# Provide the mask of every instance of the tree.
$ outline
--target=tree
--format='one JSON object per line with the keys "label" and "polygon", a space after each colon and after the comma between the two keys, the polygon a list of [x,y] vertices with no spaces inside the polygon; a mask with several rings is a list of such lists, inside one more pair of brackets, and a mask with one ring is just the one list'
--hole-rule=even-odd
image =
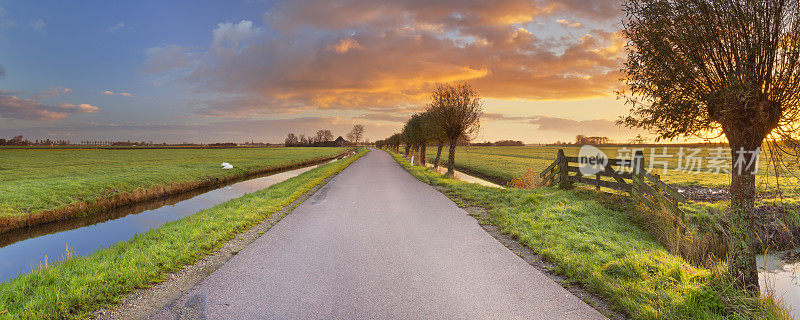
{"label": "tree", "polygon": [[412,149],[420,152],[419,159],[421,164],[426,165],[426,153],[427,143],[430,139],[430,131],[431,126],[430,121],[430,115],[427,113],[414,113],[406,123],[403,129],[403,133],[408,145],[410,145]]}
{"label": "tree", "polygon": [[293,133],[289,133],[287,136],[287,138],[285,140],[285,146],[293,146],[298,145],[299,141],[298,137]]}
{"label": "tree", "polygon": [[435,142],[437,145],[437,151],[436,156],[433,163],[434,168],[438,168],[439,165],[444,144],[446,143],[448,139],[443,129],[443,127],[438,124],[438,118],[439,116],[435,113],[439,112],[439,109],[434,107],[432,104],[429,104],[426,112],[428,115],[428,128],[429,140]]}
{"label": "tree", "polygon": [[731,202],[729,221],[728,271],[732,280],[738,287],[756,292],[759,288],[753,244],[755,175],[751,168],[765,139],[772,135],[770,140],[793,141],[800,111],[800,5],[797,0],[628,0],[624,7],[626,14],[623,33],[628,39],[628,59],[624,66],[625,80],[631,91],[620,93],[631,106],[631,114],[618,121],[626,126],[646,129],[658,135],[658,140],[721,133],[727,138],[732,153]]}
{"label": "tree", "polygon": [[353,126],[352,130],[347,135],[348,139],[356,145],[358,145],[358,143],[361,139],[363,136],[365,129],[364,131],[364,126],[360,124],[358,124]]}
{"label": "tree", "polygon": [[480,124],[480,118],[482,114],[482,102],[477,92],[468,84],[462,84],[458,85],[440,85],[435,88],[432,94],[429,108],[434,116],[433,122],[438,126],[442,133],[449,143],[448,167],[447,174],[454,175],[454,167],[455,151],[458,140],[462,136],[469,139],[479,130]]}
{"label": "tree", "polygon": [[333,140],[333,135],[330,130],[318,130],[314,139],[316,141],[315,142],[319,143],[331,141]]}

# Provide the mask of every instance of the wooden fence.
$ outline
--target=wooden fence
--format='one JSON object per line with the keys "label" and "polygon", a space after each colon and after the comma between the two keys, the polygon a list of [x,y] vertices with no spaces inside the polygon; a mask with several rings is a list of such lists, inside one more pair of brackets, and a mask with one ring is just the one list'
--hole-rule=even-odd
{"label": "wooden fence", "polygon": [[[579,157],[569,157],[565,155],[563,150],[559,150],[555,161],[539,174],[543,186],[557,186],[563,189],[570,189],[576,184],[594,185],[598,191],[603,187],[626,192],[635,200],[655,211],[663,210],[673,214],[674,226],[677,237],[684,237],[686,232],[685,223],[685,214],[678,206],[678,202],[685,203],[687,199],[674,188],[663,182],[657,174],[651,174],[645,170],[645,158],[642,152],[637,150],[632,159],[610,159],[601,171],[589,176],[583,175],[579,167]],[[674,251],[679,250],[676,244]]]}

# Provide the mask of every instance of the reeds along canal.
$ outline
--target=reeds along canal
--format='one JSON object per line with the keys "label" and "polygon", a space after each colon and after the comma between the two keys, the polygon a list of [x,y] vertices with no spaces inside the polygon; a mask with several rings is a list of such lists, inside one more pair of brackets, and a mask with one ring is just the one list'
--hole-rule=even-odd
{"label": "reeds along canal", "polygon": [[268,187],[318,167],[320,164],[278,173],[274,173],[227,185],[197,190],[122,207],[108,212],[81,219],[76,219],[17,230],[0,234],[0,284],[20,274],[28,272],[45,263],[45,256],[49,264],[62,260],[67,250],[81,256],[92,253],[121,241],[125,241],[137,234],[143,233],[202,210]]}

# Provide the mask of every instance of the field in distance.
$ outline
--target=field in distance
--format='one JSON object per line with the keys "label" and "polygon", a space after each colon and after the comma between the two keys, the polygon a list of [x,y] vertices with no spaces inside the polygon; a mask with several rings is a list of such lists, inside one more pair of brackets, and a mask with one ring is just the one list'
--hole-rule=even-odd
{"label": "field in distance", "polygon": [[[209,180],[216,181],[246,176],[250,173],[290,167],[323,159],[345,152],[348,148],[243,148],[209,149],[82,149],[57,148],[53,149],[29,148],[0,148],[0,201],[0,228],[14,223],[16,219],[48,211],[61,210],[72,205],[105,199],[110,199],[121,194],[129,194],[146,190],[152,190],[148,194],[173,191],[177,188],[191,188]],[[233,165],[233,169],[223,170],[220,165],[223,161]],[[67,216],[72,214],[61,212],[56,214]]]}
{"label": "field in distance", "polygon": [[[541,171],[554,161],[558,150],[562,148],[567,156],[578,156],[580,146],[531,146],[517,147],[472,146],[457,148],[455,163],[457,167],[485,176],[503,184],[532,170],[537,173]],[[653,159],[667,163],[667,171],[663,170],[663,164],[655,164],[653,170],[647,170],[661,175],[662,180],[676,186],[694,186],[716,188],[726,188],[730,183],[730,173],[715,173],[717,166],[730,171],[731,159],[720,160],[715,153],[717,146],[699,146],[700,152],[696,154],[692,169],[686,170],[689,151],[687,147],[683,147],[684,157],[679,165],[679,154],[681,147],[668,146],[665,153],[663,147],[639,146],[599,147],[610,158],[618,158],[625,155],[617,154],[622,147],[629,150],[642,149],[645,156],[646,168],[651,164],[651,152],[655,150]],[[757,174],[757,187],[762,190],[775,188],[773,164],[765,152],[761,157]],[[779,179],[784,192],[796,192],[798,184],[796,169]],[[435,158],[436,147],[428,147],[428,156],[431,160]],[[448,151],[446,147],[442,152],[442,161],[446,163]],[[626,155],[632,152],[622,150]],[[670,157],[661,157],[664,153]]]}

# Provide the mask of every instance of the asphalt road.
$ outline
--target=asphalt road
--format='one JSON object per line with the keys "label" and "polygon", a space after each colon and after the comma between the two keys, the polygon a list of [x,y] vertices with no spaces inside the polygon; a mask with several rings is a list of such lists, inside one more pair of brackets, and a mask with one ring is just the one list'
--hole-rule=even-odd
{"label": "asphalt road", "polygon": [[244,249],[189,292],[154,316],[158,319],[191,318],[224,319],[565,319],[605,319],[602,315],[518,257],[481,228],[477,221],[436,190],[412,177],[385,152],[373,150],[350,166],[256,241]]}

